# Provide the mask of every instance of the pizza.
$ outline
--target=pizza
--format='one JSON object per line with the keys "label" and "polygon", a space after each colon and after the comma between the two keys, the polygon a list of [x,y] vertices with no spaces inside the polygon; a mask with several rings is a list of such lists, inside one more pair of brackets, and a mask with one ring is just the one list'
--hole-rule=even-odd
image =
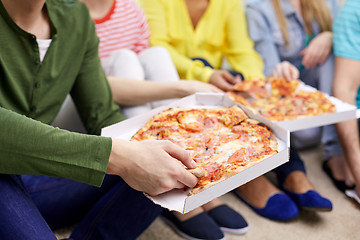
{"label": "pizza", "polygon": [[168,140],[178,145],[189,152],[192,158],[197,164],[197,168],[188,170],[198,177],[198,182],[196,186],[189,191],[189,195],[193,195],[210,187],[234,175],[251,166],[276,153],[277,153],[277,141],[275,136],[269,128],[256,120],[250,118],[237,106],[231,107],[201,108],[171,108],[161,112],[152,117],[131,139],[133,141],[139,141],[151,139],[160,140]]}
{"label": "pizza", "polygon": [[[282,78],[271,78],[267,81],[244,81],[239,83],[234,86],[233,91],[228,92],[228,96],[233,99],[237,103],[239,103],[252,109],[270,120],[277,121],[282,121],[296,119],[304,117],[314,116],[326,113],[332,113],[336,111],[335,105],[322,93],[319,91],[310,91],[298,90],[298,87],[301,82],[298,80],[293,80],[289,81]],[[245,93],[244,91],[249,91]]]}

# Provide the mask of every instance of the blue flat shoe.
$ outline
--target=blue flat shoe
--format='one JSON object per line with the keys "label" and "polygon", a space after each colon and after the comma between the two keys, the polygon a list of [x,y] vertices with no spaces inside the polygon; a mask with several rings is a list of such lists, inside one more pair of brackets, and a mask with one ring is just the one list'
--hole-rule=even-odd
{"label": "blue flat shoe", "polygon": [[306,210],[317,211],[331,211],[332,209],[332,202],[328,199],[323,197],[317,192],[313,190],[310,190],[305,193],[301,193],[299,194],[288,190],[284,188],[281,189],[285,192],[285,193],[289,195],[298,206],[298,207]]}
{"label": "blue flat shoe", "polygon": [[207,212],[208,215],[215,221],[222,231],[227,232],[234,234],[244,234],[248,232],[249,228],[249,227],[245,219],[237,212],[228,206],[226,205],[221,205],[214,208]]}
{"label": "blue flat shoe", "polygon": [[237,197],[246,204],[252,209],[259,215],[269,219],[271,220],[280,221],[287,221],[292,219],[298,216],[299,212],[299,210],[295,203],[292,201],[290,197],[285,194],[281,193],[274,194],[274,195],[269,198],[264,208],[258,208],[252,205],[242,198],[236,191],[232,191],[235,195]]}
{"label": "blue flat shoe", "polygon": [[225,236],[216,223],[205,211],[189,219],[184,221],[180,221],[175,215],[168,210],[164,209],[161,215],[164,221],[170,225],[178,234],[186,239],[193,240],[224,240]]}

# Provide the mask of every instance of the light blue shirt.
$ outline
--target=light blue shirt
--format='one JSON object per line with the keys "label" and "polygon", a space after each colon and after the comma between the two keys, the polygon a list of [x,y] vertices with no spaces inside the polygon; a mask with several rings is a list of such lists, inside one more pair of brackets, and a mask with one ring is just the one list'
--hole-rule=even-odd
{"label": "light blue shirt", "polygon": [[[249,35],[255,43],[255,50],[261,55],[264,62],[264,74],[267,75],[271,74],[275,66],[282,61],[288,61],[299,69],[301,68],[302,57],[298,54],[306,47],[308,38],[305,30],[305,26],[301,16],[296,11],[292,5],[288,0],[281,0],[283,11],[286,17],[289,40],[289,44],[286,45],[281,32],[271,0],[249,0],[246,9],[246,13],[248,24]],[[337,0],[326,0],[331,12],[333,18],[336,16],[338,8]],[[316,35],[320,32],[320,28],[315,21],[312,24],[313,33]]]}
{"label": "light blue shirt", "polygon": [[[360,61],[360,0],[347,0],[344,5],[342,9],[336,19],[333,26],[334,38],[334,52],[335,56],[343,57]],[[358,91],[356,102],[358,108],[360,108],[360,91]]]}

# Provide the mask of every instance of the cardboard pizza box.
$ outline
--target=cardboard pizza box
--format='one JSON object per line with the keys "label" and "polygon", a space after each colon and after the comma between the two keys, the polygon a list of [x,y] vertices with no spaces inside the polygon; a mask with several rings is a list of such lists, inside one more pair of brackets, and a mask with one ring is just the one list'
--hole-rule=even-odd
{"label": "cardboard pizza box", "polygon": [[[315,116],[306,117],[302,117],[297,119],[282,121],[274,121],[270,120],[255,112],[251,109],[239,103],[236,103],[247,113],[252,112],[259,120],[268,125],[271,123],[275,124],[285,129],[287,129],[291,132],[317,127],[333,124],[352,119],[359,118],[360,112],[358,114],[356,106],[346,103],[334,97],[324,93],[335,106],[337,111],[333,113],[328,113]],[[300,84],[297,90],[311,91],[309,92],[317,91],[316,89],[308,85],[304,84]]]}
{"label": "cardboard pizza box", "polygon": [[[177,211],[181,213],[186,213],[230,191],[275,168],[289,160],[289,131],[277,125],[270,122],[267,126],[275,133],[278,143],[278,153],[268,158],[217,184],[197,194],[190,196],[184,190],[176,189],[155,197],[149,197],[154,203],[158,204],[167,209]],[[165,106],[154,109],[151,111],[110,126],[102,129],[102,136],[119,138],[128,140],[154,115],[171,107],[186,107],[207,108],[224,106],[229,107],[233,106],[234,102],[224,94],[212,93],[197,93]],[[250,117],[259,120],[257,116],[250,112]]]}

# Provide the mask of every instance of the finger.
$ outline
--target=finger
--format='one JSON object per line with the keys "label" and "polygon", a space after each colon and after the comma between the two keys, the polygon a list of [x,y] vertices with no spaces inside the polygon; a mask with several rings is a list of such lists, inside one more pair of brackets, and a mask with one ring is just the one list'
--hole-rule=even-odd
{"label": "finger", "polygon": [[174,188],[181,189],[185,188],[186,186],[182,183],[178,181],[179,182],[175,183]]}
{"label": "finger", "polygon": [[304,54],[302,62],[302,64],[307,70],[310,66],[309,57],[309,54]]}
{"label": "finger", "polygon": [[182,168],[177,180],[184,185],[188,187],[192,188],[197,185],[198,179],[198,178],[191,173],[186,170],[184,169],[186,168]]}
{"label": "finger", "polygon": [[171,156],[181,162],[188,168],[195,168],[197,165],[195,161],[191,158],[189,152],[183,149],[179,146],[169,141],[161,141],[164,142],[164,150]]}
{"label": "finger", "polygon": [[236,83],[243,81],[242,80],[240,76],[241,75],[236,75],[235,78]]}
{"label": "finger", "polygon": [[280,77],[281,75],[280,76],[281,70],[281,65],[279,65],[281,64],[277,65],[273,71],[273,76],[276,77]]}
{"label": "finger", "polygon": [[300,74],[298,69],[296,67],[292,66],[291,69],[291,79],[299,79],[299,74]]}
{"label": "finger", "polygon": [[229,72],[225,71],[223,71],[222,74],[223,78],[228,82],[232,84],[236,84],[237,82],[236,78],[231,74]]}
{"label": "finger", "polygon": [[233,89],[233,85],[232,85],[225,81],[224,81],[220,83],[218,87],[222,90],[225,91],[231,91]]}
{"label": "finger", "polygon": [[314,49],[311,56],[309,57],[311,61],[310,62],[310,67],[314,67],[318,64],[319,64],[322,53],[323,48],[318,48]]}
{"label": "finger", "polygon": [[282,74],[285,79],[289,81],[289,79],[290,81],[292,76],[291,71],[290,69],[291,67],[290,65],[287,65],[283,66],[282,70]]}
{"label": "finger", "polygon": [[307,51],[307,47],[305,48],[301,51],[300,51],[299,55],[301,56],[304,56],[305,55]]}

